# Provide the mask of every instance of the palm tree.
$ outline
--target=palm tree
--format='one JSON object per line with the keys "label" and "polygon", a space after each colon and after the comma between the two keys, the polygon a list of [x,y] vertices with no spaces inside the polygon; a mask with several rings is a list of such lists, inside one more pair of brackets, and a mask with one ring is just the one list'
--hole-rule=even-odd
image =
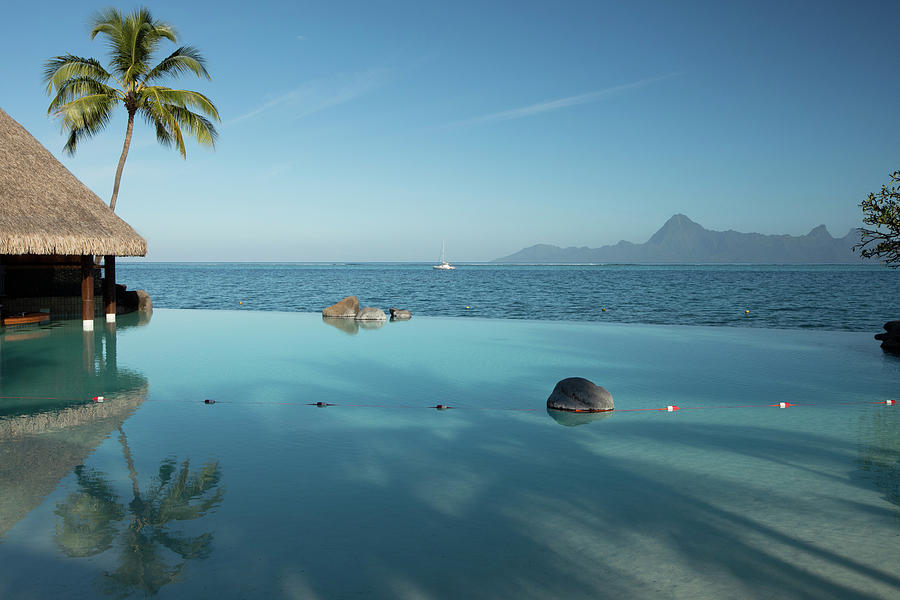
{"label": "palm tree", "polygon": [[108,71],[95,59],[66,54],[46,61],[44,76],[47,94],[53,98],[47,112],[61,118],[63,131],[68,131],[68,139],[64,147],[66,153],[73,155],[79,142],[103,130],[117,105],[124,105],[128,115],[125,140],[115,177],[109,208],[115,209],[121,177],[131,141],[135,117],[138,113],[155,128],[158,142],[166,146],[174,145],[185,158],[184,131],[202,145],[213,146],[218,135],[211,120],[220,121],[217,110],[211,101],[199,92],[171,88],[156,84],[162,79],[190,73],[209,79],[204,59],[195,47],[181,45],[156,65],[151,67],[154,52],[164,38],[176,44],[176,33],[171,25],[154,19],[145,7],[124,16],[117,8],[109,8],[93,16],[91,23],[91,40],[98,35],[107,36],[111,58]]}

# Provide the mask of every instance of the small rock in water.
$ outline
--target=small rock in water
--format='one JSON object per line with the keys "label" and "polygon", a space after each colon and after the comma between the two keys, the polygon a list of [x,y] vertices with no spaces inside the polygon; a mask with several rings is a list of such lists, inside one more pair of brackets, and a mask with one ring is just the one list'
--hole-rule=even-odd
{"label": "small rock in water", "polygon": [[881,348],[886,352],[900,354],[900,321],[890,321],[884,324],[885,333],[876,334],[874,339],[882,341]]}
{"label": "small rock in water", "polygon": [[614,409],[614,404],[612,396],[606,389],[586,379],[577,377],[559,380],[547,401],[547,407],[558,410],[571,411],[596,412],[609,411]]}
{"label": "small rock in water", "polygon": [[389,309],[391,319],[401,320],[404,319],[410,319],[411,315],[410,311],[406,309],[398,309],[393,307]]}
{"label": "small rock in water", "polygon": [[373,307],[365,307],[356,312],[355,319],[358,321],[385,321],[387,318],[385,314],[381,309]]}
{"label": "small rock in water", "polygon": [[323,309],[322,314],[325,317],[331,317],[352,318],[356,316],[359,308],[359,302],[357,296],[347,296],[340,301],[333,305]]}

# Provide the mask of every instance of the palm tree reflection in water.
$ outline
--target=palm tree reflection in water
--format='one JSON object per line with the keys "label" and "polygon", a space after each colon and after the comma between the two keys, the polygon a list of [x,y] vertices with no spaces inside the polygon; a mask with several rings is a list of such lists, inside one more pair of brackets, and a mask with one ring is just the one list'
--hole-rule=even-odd
{"label": "palm tree reflection in water", "polygon": [[[120,441],[132,486],[132,500],[125,506],[102,472],[80,466],[75,469],[78,489],[57,505],[55,513],[58,517],[56,540],[63,552],[70,557],[94,556],[110,549],[118,539],[118,569],[104,575],[104,591],[112,595],[125,596],[137,590],[154,596],[164,586],[177,580],[187,561],[209,557],[213,537],[211,532],[192,537],[170,529],[171,522],[193,520],[202,517],[222,501],[225,490],[218,487],[221,477],[218,461],[209,461],[194,473],[190,469],[190,460],[186,459],[179,465],[174,458],[164,458],[150,487],[142,492],[125,433],[120,427]],[[123,530],[119,522],[127,523]]]}
{"label": "palm tree reflection in water", "polygon": [[[900,507],[900,438],[897,434],[900,429],[900,411],[892,409],[871,411],[871,415],[861,419],[858,440],[857,475],[871,482],[883,494],[885,499],[896,507]],[[900,512],[895,516],[900,519]]]}

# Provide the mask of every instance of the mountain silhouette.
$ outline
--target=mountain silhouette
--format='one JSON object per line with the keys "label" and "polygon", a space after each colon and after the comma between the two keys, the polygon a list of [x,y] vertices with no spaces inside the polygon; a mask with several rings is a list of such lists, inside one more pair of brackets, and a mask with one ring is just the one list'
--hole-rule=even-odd
{"label": "mountain silhouette", "polygon": [[545,244],[538,244],[493,261],[507,263],[792,263],[832,264],[837,263],[857,263],[863,260],[850,249],[859,241],[859,231],[853,228],[844,238],[833,238],[824,225],[819,225],[803,236],[778,235],[709,230],[682,214],[675,214],[646,243],[637,244],[622,240],[616,244],[598,248],[578,247],[563,248]]}

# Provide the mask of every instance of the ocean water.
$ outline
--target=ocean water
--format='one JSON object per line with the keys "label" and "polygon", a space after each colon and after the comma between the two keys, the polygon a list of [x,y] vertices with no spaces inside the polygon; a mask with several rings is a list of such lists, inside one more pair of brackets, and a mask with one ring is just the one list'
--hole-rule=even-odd
{"label": "ocean water", "polygon": [[780,265],[583,265],[579,266],[459,265],[455,272],[434,271],[429,264],[375,264],[119,263],[117,278],[131,289],[147,289],[156,307],[171,308],[318,312],[347,295],[357,295],[364,306],[409,308],[414,315],[688,325],[839,330],[878,332],[886,321],[900,318],[900,271],[881,266],[833,265],[800,266]]}
{"label": "ocean water", "polygon": [[[900,407],[883,404],[900,390],[900,358],[883,354],[868,332],[650,325],[425,316],[363,328],[343,328],[310,313],[157,309],[149,320],[125,314],[114,328],[97,321],[97,331],[83,334],[78,322],[0,332],[0,597],[5,598],[508,598],[747,598],[900,598],[900,578],[893,558],[900,543]],[[584,376],[610,389],[618,410],[581,422],[546,412],[545,401],[557,380],[570,376]]]}

